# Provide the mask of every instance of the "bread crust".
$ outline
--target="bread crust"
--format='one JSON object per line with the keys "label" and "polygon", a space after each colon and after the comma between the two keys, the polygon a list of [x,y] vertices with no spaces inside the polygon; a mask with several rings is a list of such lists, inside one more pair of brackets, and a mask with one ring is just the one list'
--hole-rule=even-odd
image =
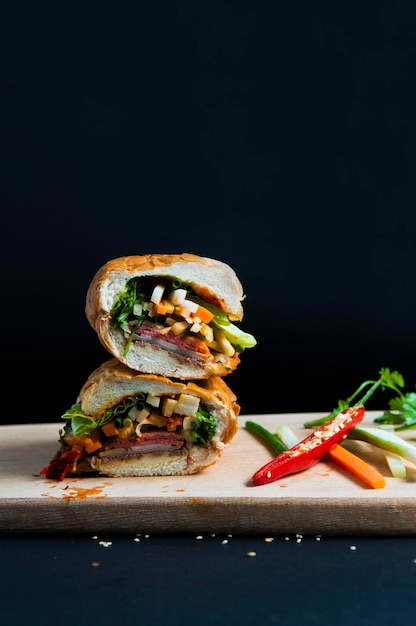
{"label": "bread crust", "polygon": [[107,361],[92,372],[80,390],[77,400],[81,405],[83,413],[97,419],[108,409],[134,394],[142,391],[156,395],[172,396],[184,393],[199,398],[209,412],[215,417],[217,424],[216,433],[208,445],[197,445],[187,442],[181,451],[172,453],[152,452],[141,455],[107,459],[101,459],[97,456],[88,457],[76,465],[71,474],[81,474],[92,471],[109,476],[115,476],[185,475],[200,472],[216,462],[222,454],[225,445],[231,442],[238,429],[238,416],[241,408],[236,402],[236,396],[221,377],[212,377],[197,383],[191,381],[187,382],[173,381],[166,377],[148,374],[141,374],[133,371],[114,358]]}
{"label": "bread crust", "polygon": [[203,379],[212,376],[224,376],[235,370],[240,361],[238,353],[228,356],[221,354],[198,360],[164,349],[157,345],[132,344],[125,355],[125,340],[120,330],[112,328],[111,312],[117,297],[131,278],[149,276],[178,278],[192,286],[197,294],[219,306],[232,321],[240,321],[243,317],[242,302],[245,296],[240,281],[232,268],[221,261],[188,253],[180,254],[151,254],[120,257],[109,261],[100,268],[93,278],[87,291],[85,311],[89,323],[96,332],[100,342],[110,354],[129,367],[139,372],[159,374],[180,379]]}
{"label": "bread crust", "polygon": [[108,409],[134,393],[149,392],[155,395],[177,395],[184,393],[198,397],[206,406],[210,410],[224,413],[224,424],[220,423],[219,437],[224,444],[228,443],[236,433],[237,427],[237,418],[241,408],[236,402],[236,395],[220,376],[215,376],[196,382],[192,381],[184,382],[177,380],[172,380],[167,377],[158,375],[137,373],[118,361],[115,357],[106,361],[92,372],[80,390],[77,399],[84,413],[96,419]]}
{"label": "bread crust", "polygon": [[[243,317],[243,308],[241,304],[245,297],[240,281],[232,268],[228,265],[221,261],[188,253],[174,254],[156,254],[122,256],[108,261],[99,269],[93,278],[87,292],[85,312],[88,320],[92,327],[96,327],[98,317],[110,312],[114,301],[113,297],[127,281],[134,277],[145,276],[160,276],[178,278],[190,283],[202,296],[206,295],[211,296],[229,317],[232,321],[241,321]],[[111,291],[111,284],[116,283],[115,291]]]}

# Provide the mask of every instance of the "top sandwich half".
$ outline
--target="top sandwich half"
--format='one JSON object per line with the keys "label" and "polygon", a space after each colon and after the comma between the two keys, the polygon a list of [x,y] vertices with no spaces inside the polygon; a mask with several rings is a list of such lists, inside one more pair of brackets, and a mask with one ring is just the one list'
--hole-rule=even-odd
{"label": "top sandwich half", "polygon": [[243,320],[243,287],[233,269],[223,262],[187,253],[179,254],[154,254],[121,257],[109,261],[98,270],[88,289],[86,303],[87,319],[96,332],[102,345],[117,359],[132,369],[144,373],[157,374],[180,379],[203,379],[214,375],[224,376],[235,370],[240,361],[240,354],[246,349],[254,346],[257,342],[252,335],[241,330],[234,322]]}

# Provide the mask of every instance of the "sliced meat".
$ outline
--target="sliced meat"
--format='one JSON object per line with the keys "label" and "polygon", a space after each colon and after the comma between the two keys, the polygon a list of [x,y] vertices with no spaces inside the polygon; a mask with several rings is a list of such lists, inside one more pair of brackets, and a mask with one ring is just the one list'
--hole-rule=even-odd
{"label": "sliced meat", "polygon": [[203,360],[209,358],[210,354],[209,348],[204,341],[196,337],[181,335],[183,334],[176,335],[172,333],[160,333],[161,329],[156,324],[146,321],[135,331],[133,342],[150,342],[166,350],[180,354],[187,357],[197,358]]}
{"label": "sliced meat", "polygon": [[98,454],[99,458],[104,458],[142,454],[156,452],[172,452],[181,449],[184,445],[184,439],[179,435],[173,432],[161,431],[151,431],[153,432],[144,433],[141,437],[114,441],[107,445]]}

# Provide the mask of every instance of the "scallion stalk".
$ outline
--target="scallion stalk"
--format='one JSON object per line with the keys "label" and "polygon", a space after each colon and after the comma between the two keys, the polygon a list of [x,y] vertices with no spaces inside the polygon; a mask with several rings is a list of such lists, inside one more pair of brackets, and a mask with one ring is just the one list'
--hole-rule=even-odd
{"label": "scallion stalk", "polygon": [[287,449],[285,445],[274,435],[269,431],[261,425],[255,422],[251,421],[246,421],[245,426],[247,430],[266,443],[276,455],[280,454]]}
{"label": "scallion stalk", "polygon": [[415,464],[416,464],[416,448],[414,445],[391,432],[377,428],[360,426],[353,429],[348,436],[351,439],[361,440],[374,445],[386,451],[400,456]]}
{"label": "scallion stalk", "polygon": [[401,457],[398,455],[390,452],[384,451],[385,457],[391,473],[393,478],[406,478],[407,474],[406,468]]}
{"label": "scallion stalk", "polygon": [[299,438],[298,438],[290,427],[284,424],[277,426],[276,433],[276,437],[289,449],[291,448],[299,442]]}
{"label": "scallion stalk", "polygon": [[[407,474],[406,468],[403,461],[402,457],[394,453],[384,450],[385,458],[388,465],[391,473],[394,478],[406,478]],[[391,432],[394,432],[394,425],[390,424],[384,424],[380,426],[380,429]]]}

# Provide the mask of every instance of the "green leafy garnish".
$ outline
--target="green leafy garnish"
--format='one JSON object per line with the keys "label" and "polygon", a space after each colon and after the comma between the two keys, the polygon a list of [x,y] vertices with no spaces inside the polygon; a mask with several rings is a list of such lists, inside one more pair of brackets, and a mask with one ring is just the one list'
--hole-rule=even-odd
{"label": "green leafy garnish", "polygon": [[137,394],[128,398],[116,406],[106,411],[97,419],[91,417],[82,412],[80,403],[75,404],[60,417],[66,420],[70,420],[72,432],[75,436],[86,436],[95,429],[116,418],[127,414],[130,409],[138,403],[143,403],[143,398],[142,394]]}
{"label": "green leafy garnish", "polygon": [[[82,412],[80,403],[75,404],[60,417],[68,421],[65,428],[66,432],[71,428],[72,434],[78,437],[87,436],[92,431],[110,421],[115,421],[116,426],[120,426],[125,420],[129,411],[132,407],[136,407],[140,410],[143,406],[146,395],[141,392],[126,399],[122,402],[106,411],[97,419],[91,417]],[[199,426],[190,431],[196,445],[205,444],[209,443],[216,431],[217,424],[215,418],[205,409],[199,407],[196,416],[199,421]],[[63,443],[63,432],[60,439]]]}
{"label": "green leafy garnish", "polygon": [[194,444],[199,444],[206,445],[214,435],[216,430],[216,420],[209,412],[205,410],[200,407],[196,413],[196,417],[197,417],[200,423],[198,427],[191,430],[191,434],[194,440]]}
{"label": "green leafy garnish", "polygon": [[354,392],[351,396],[344,400],[339,400],[337,406],[330,414],[323,418],[316,420],[309,421],[303,425],[307,428],[314,428],[332,419],[337,415],[351,406],[352,401],[356,399],[366,388],[367,390],[363,397],[355,403],[358,406],[363,406],[365,403],[379,386],[382,391],[386,389],[390,389],[402,396],[401,387],[404,387],[404,378],[397,370],[391,371],[387,368],[382,368],[379,372],[379,378],[375,380],[368,380],[363,382]]}
{"label": "green leafy garnish", "polygon": [[243,352],[246,348],[250,348],[255,346],[257,342],[253,335],[243,331],[230,321],[228,317],[220,308],[193,295],[192,299],[199,304],[203,306],[215,315],[210,324],[211,325],[220,329],[238,352]]}
{"label": "green leafy garnish", "polygon": [[[134,278],[129,280],[126,284],[125,290],[119,294],[117,301],[111,311],[111,328],[119,328],[124,331],[130,333],[130,335],[124,350],[124,357],[128,353],[134,336],[134,332],[143,322],[147,318],[144,312],[138,316],[134,314],[134,305],[138,302],[143,302],[149,299],[151,294],[149,284],[139,278]],[[185,285],[178,279],[173,279],[170,288],[176,290],[179,286],[188,290],[190,299],[209,310],[215,316],[209,324],[220,329],[238,352],[243,352],[246,348],[250,348],[255,346],[257,342],[253,335],[243,331],[234,324],[232,324],[224,311],[217,306],[204,300],[196,295],[191,286]],[[128,323],[134,320],[136,324],[132,330]]]}
{"label": "green leafy garnish", "polygon": [[416,393],[412,392],[408,392],[406,393],[401,393],[389,401],[389,409],[384,412],[382,416],[375,418],[375,422],[382,424],[393,425],[395,430],[400,431],[416,427]]}
{"label": "green leafy garnish", "polygon": [[255,346],[257,342],[253,335],[243,331],[230,321],[227,315],[218,307],[195,296],[192,299],[196,302],[204,307],[214,314],[214,317],[211,323],[214,326],[220,329],[237,351],[242,352],[247,348],[250,348]]}
{"label": "green leafy garnish", "polygon": [[138,281],[133,279],[127,282],[125,289],[119,296],[114,306],[111,311],[112,323],[112,328],[120,328],[125,331],[129,330],[127,322],[128,318],[133,314],[133,309],[137,299]]}
{"label": "green leafy garnish", "polygon": [[219,328],[220,328],[226,337],[234,347],[234,348],[240,352],[243,352],[246,348],[250,348],[255,346],[257,342],[253,335],[243,331],[235,325],[228,321],[228,325],[220,322],[214,317],[212,323]]}

